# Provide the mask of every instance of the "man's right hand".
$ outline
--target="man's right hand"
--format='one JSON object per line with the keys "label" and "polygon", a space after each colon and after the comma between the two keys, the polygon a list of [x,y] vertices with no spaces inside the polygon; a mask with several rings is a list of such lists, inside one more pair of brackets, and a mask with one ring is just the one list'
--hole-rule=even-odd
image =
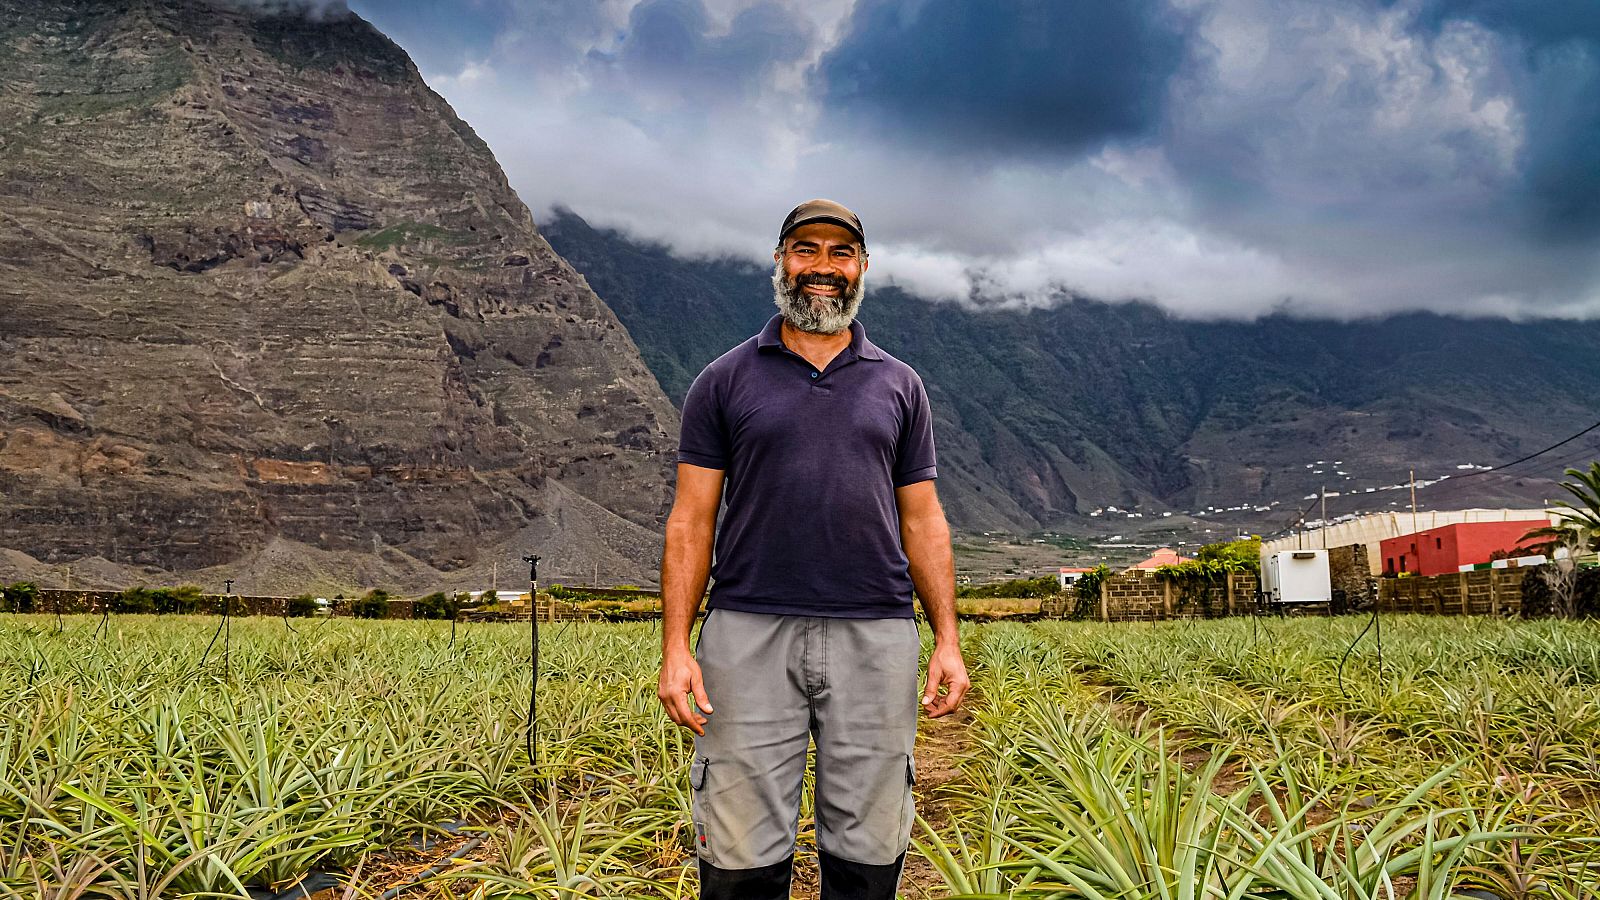
{"label": "man's right hand", "polygon": [[[705,715],[713,714],[713,709],[705,691],[700,666],[691,653],[684,651],[677,651],[664,656],[658,684],[658,697],[669,717],[674,723],[690,729],[700,736],[704,736]],[[694,699],[693,705],[688,701],[691,693]]]}

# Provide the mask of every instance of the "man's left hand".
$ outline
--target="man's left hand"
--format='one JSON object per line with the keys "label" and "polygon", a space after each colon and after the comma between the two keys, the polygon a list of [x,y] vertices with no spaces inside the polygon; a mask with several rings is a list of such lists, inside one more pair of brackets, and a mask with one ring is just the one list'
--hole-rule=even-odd
{"label": "man's left hand", "polygon": [[[934,718],[946,715],[958,708],[970,686],[970,682],[959,645],[951,643],[946,645],[936,646],[930,658],[927,683],[922,700],[922,704],[928,716]],[[945,688],[945,693],[939,694],[940,687]]]}

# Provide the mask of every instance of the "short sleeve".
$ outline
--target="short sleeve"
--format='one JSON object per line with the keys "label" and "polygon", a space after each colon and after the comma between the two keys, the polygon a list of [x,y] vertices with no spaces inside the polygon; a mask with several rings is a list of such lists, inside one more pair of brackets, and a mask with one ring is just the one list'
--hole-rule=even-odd
{"label": "short sleeve", "polygon": [[921,379],[913,375],[912,389],[897,448],[892,484],[897,488],[936,478],[936,460],[930,404]]}
{"label": "short sleeve", "polygon": [[694,381],[686,395],[682,410],[678,461],[705,468],[722,470],[727,468],[730,441],[725,427],[720,392],[716,387],[717,377],[709,365]]}

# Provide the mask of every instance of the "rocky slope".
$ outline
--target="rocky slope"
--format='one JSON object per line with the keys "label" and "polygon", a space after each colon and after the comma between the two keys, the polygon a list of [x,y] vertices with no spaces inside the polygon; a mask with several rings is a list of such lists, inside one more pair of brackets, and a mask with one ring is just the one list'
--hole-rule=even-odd
{"label": "rocky slope", "polygon": [[[648,577],[669,492],[678,416],[616,317],[544,240],[485,145],[424,82],[401,50],[356,16],[265,15],[191,0],[135,0],[121,3],[7,2],[0,12],[0,319],[0,537],[7,573],[60,582],[74,559],[108,579],[120,571],[247,572],[253,592],[371,582],[410,587],[485,582],[497,564],[502,583],[514,583],[518,554],[536,548],[550,561],[542,575],[627,580]],[[289,557],[312,569],[284,576]]]}
{"label": "rocky slope", "polygon": [[[881,283],[869,289],[861,317],[876,342],[921,371],[934,404],[942,470],[940,490],[954,522],[968,529],[1086,528],[1092,511],[1110,505],[1154,515],[1173,510],[1172,525],[1209,506],[1246,508],[1228,525],[1258,530],[1286,526],[1305,495],[1325,487],[1344,494],[1329,513],[1388,508],[1395,495],[1365,496],[1365,489],[1404,481],[1414,465],[1420,477],[1462,473],[1457,465],[1500,463],[1540,449],[1600,419],[1600,323],[1463,320],[1424,315],[1345,323],[1273,317],[1249,324],[1187,322],[1143,304],[1107,304],[1068,298],[1052,309],[1026,312],[982,311],[926,301]],[[705,362],[759,329],[772,312],[769,269],[740,262],[680,259],[564,212],[547,224],[546,234],[618,312],[668,393],[678,400]],[[1548,478],[1567,464],[1600,456],[1600,434],[1518,470],[1524,479],[1490,476],[1424,494],[1448,505],[1537,505],[1556,494]]]}

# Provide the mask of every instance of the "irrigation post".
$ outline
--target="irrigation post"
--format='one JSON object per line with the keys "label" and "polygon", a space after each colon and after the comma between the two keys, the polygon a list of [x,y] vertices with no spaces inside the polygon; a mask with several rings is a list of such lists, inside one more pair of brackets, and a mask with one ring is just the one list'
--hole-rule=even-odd
{"label": "irrigation post", "polygon": [[532,607],[530,607],[531,675],[527,726],[525,734],[526,749],[530,766],[537,766],[537,745],[535,735],[537,685],[539,670],[539,640],[537,598],[537,565],[542,557],[530,554],[523,557],[523,561],[530,564],[530,595]]}

